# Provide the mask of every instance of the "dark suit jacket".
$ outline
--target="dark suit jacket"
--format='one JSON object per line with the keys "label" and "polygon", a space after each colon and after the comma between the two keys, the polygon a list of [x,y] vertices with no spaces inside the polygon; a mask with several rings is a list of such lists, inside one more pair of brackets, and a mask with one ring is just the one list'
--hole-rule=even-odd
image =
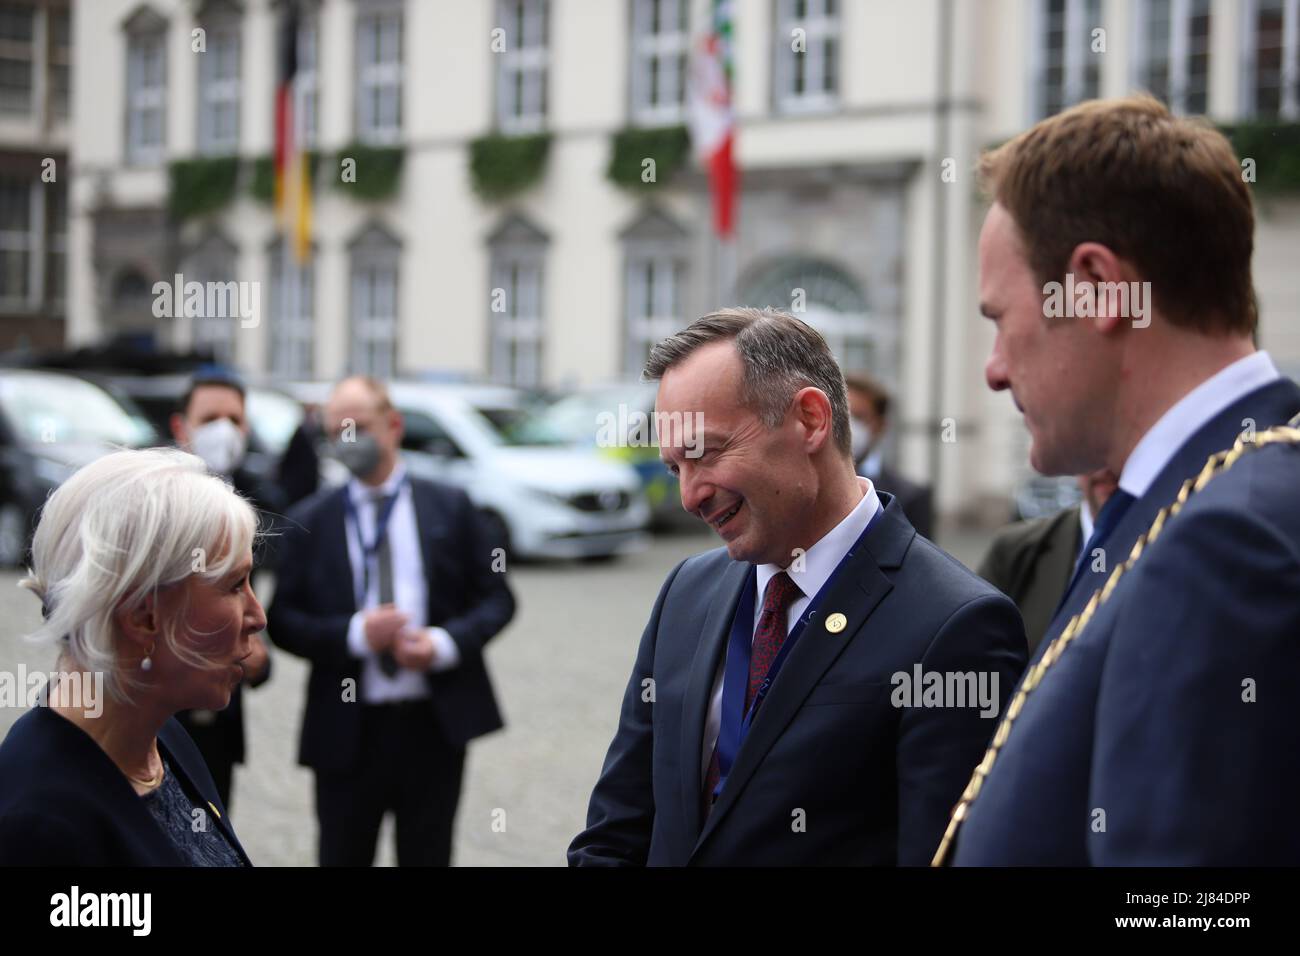
{"label": "dark suit jacket", "polygon": [[[998,675],[998,714],[1025,663],[1026,649],[1020,618],[1011,602],[914,531],[891,496],[881,495],[884,508],[830,586],[817,614],[790,654],[760,709],[706,824],[701,818],[703,736],[711,692],[741,592],[752,565],[731,561],[723,548],[686,560],[672,572],[655,602],[624,697],[619,725],[590,802],[587,825],[568,850],[574,865],[709,865],[924,864],[930,860],[965,781],[982,755],[997,721],[979,716],[979,708],[894,707],[892,675],[921,664],[926,672],[987,672]],[[848,617],[848,628],[831,635],[820,622],[837,610]],[[806,832],[796,832],[794,812],[805,810]],[[644,701],[646,678],[654,679],[653,703]]]}
{"label": "dark suit jacket", "polygon": [[998,531],[977,573],[1011,598],[1020,610],[1025,626],[1031,657],[1037,649],[1070,580],[1079,550],[1082,546],[1079,505],[1050,516],[1015,522]]}
{"label": "dark suit jacket", "polygon": [[[355,767],[361,743],[362,660],[352,656],[347,645],[348,626],[357,607],[346,537],[346,487],[326,489],[291,509],[281,546],[282,560],[274,599],[268,612],[268,635],[275,644],[312,662],[298,762],[318,770],[345,771]],[[459,489],[412,477],[411,484],[428,592],[426,625],[446,628],[462,657],[457,668],[427,675],[436,717],[446,738],[460,748],[475,738],[504,726],[483,659],[484,646],[511,620],[516,606],[504,574],[491,570],[495,546],[467,495]],[[344,680],[354,680],[355,701],[344,700]]]}
{"label": "dark suit jacket", "polygon": [[[44,706],[34,707],[14,724],[0,748],[0,866],[27,865],[54,866],[187,866],[189,862],[174,846],[125,777],[94,740],[74,724]],[[176,720],[169,720],[158,733],[158,744],[186,793],[203,809],[210,803],[219,811],[208,815],[208,826],[219,826],[246,865],[252,865],[236,837],[207,768],[191,740]]]}
{"label": "dark suit jacket", "polygon": [[917,533],[927,538],[933,539],[933,523],[932,490],[929,486],[913,482],[903,476],[889,466],[882,464],[878,475],[870,476],[877,491],[883,491],[896,497],[905,515]]}
{"label": "dark suit jacket", "polygon": [[[1109,600],[1032,691],[957,838],[956,863],[976,865],[1248,865],[1300,863],[1300,832],[1293,819],[1300,782],[1300,657],[1296,644],[1300,631],[1300,448],[1278,446],[1252,451],[1194,496],[1118,584]],[[1180,448],[1143,497],[1132,505],[1105,544],[1109,567],[1127,557],[1135,540],[1213,453],[1230,447],[1248,418],[1261,430],[1300,413],[1300,387],[1285,379],[1243,397],[1200,429]],[[1053,623],[1038,656],[1108,575],[1093,574],[1089,565]],[[1246,682],[1255,682],[1257,699],[1247,702]]]}

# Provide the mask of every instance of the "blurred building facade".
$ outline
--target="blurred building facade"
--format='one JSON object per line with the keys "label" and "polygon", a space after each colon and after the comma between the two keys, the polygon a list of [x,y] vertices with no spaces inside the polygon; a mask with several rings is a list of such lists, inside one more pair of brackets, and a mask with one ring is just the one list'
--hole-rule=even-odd
{"label": "blurred building facade", "polygon": [[[683,125],[689,48],[709,17],[704,0],[328,0],[306,3],[297,49],[304,136],[319,153],[311,258],[300,267],[286,255],[255,170],[272,153],[278,10],[275,0],[78,0],[74,17],[75,83],[68,339],[77,344],[125,335],[166,347],[209,346],[250,373],[283,380],[444,368],[526,386],[561,387],[636,377],[650,344],[723,301],[790,307],[822,329],[846,369],[872,372],[896,392],[894,452],[902,471],[922,480],[938,475],[938,507],[949,515],[999,512],[1026,468],[1023,429],[1008,397],[987,392],[982,370],[993,330],[977,316],[976,239],[985,207],[970,174],[980,151],[1073,101],[1149,87],[1183,112],[1205,113],[1217,122],[1300,120],[1300,0],[734,0],[734,100],[743,188],[735,253],[724,253],[713,238],[705,179],[689,166],[659,165],[655,184],[615,182],[610,159],[641,131]],[[1265,344],[1292,372],[1300,367],[1300,197],[1261,199],[1256,270]],[[260,324],[154,316],[154,283],[187,280],[257,283],[263,301]],[[500,138],[544,136],[544,163],[528,188],[492,193],[471,169],[471,155],[500,148]],[[229,156],[241,159],[236,185],[218,206],[179,216],[172,163],[230,176]],[[364,178],[401,163],[391,192]],[[357,184],[342,181],[348,158],[357,158]]]}
{"label": "blurred building facade", "polygon": [[69,0],[32,0],[0,3],[0,349],[57,346],[63,342],[67,275],[67,162],[70,126],[72,49]]}

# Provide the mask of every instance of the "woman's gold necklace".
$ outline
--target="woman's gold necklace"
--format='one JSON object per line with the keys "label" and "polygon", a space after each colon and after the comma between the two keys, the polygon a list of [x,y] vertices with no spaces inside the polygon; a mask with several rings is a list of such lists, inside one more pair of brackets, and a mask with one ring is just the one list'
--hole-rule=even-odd
{"label": "woman's gold necklace", "polygon": [[164,767],[160,758],[157,771],[148,778],[141,778],[127,772],[128,779],[133,782],[149,789],[153,789],[160,785],[164,776]]}

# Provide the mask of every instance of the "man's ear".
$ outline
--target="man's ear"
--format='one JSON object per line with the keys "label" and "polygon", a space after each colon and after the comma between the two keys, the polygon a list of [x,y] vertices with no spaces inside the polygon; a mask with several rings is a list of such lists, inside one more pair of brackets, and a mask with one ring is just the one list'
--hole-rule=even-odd
{"label": "man's ear", "polygon": [[169,425],[172,437],[178,445],[186,445],[188,442],[188,431],[184,417],[179,413],[172,413],[169,418]]}
{"label": "man's ear", "polygon": [[833,424],[832,411],[829,399],[819,388],[808,386],[796,392],[792,408],[794,415],[805,430],[805,447],[809,454],[816,453],[831,440]]}
{"label": "man's ear", "polygon": [[[1075,247],[1068,264],[1067,273],[1073,274],[1076,299],[1074,308],[1079,309],[1081,291],[1086,289],[1091,307],[1090,312],[1076,313],[1078,318],[1091,322],[1099,333],[1109,335],[1124,325],[1133,317],[1134,302],[1129,301],[1131,270],[1109,247],[1097,242],[1085,242]],[[1109,294],[1106,289],[1121,290],[1118,295]]]}

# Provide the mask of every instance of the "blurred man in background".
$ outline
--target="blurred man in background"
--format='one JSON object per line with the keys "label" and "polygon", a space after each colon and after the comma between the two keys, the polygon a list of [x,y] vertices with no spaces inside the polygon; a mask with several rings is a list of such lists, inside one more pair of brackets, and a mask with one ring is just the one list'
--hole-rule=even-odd
{"label": "blurred man in background", "polygon": [[883,439],[890,426],[889,411],[892,400],[889,394],[878,382],[863,373],[846,375],[852,432],[852,453],[858,474],[871,480],[877,489],[894,495],[907,518],[918,533],[927,538],[933,538],[932,493],[931,487],[912,482],[883,462]]}
{"label": "blurred man in background", "polygon": [[1083,544],[1091,537],[1095,518],[1116,487],[1117,479],[1107,468],[1076,476],[1083,498],[1080,504],[1048,516],[1015,522],[999,530],[977,572],[1015,602],[1024,620],[1030,655],[1034,654],[1080,562],[1091,559],[1082,553]]}
{"label": "blurred man in background", "polygon": [[484,647],[512,618],[516,604],[506,581],[504,557],[463,490],[409,476],[400,455],[403,421],[381,381],[354,376],[338,383],[325,409],[324,423],[334,454],[354,476],[344,487],[325,489],[292,508],[284,537],[279,577],[267,620],[271,641],[312,663],[298,760],[315,771],[320,865],[371,866],[383,814],[395,813],[398,865],[449,865],[467,743],[504,725],[484,662]]}
{"label": "blurred man in background", "polygon": [[[246,415],[246,393],[242,381],[230,371],[211,366],[198,370],[192,377],[170,424],[176,446],[201,458],[211,473],[221,476],[258,510],[260,530],[270,529],[283,509],[278,490],[243,468],[250,427]],[[256,688],[270,679],[271,663],[267,647],[258,634],[252,636],[253,653],[244,663],[245,681],[232,693],[230,703],[223,711],[193,710],[178,712],[177,717],[193,738],[209,767],[225,806],[230,807],[234,764],[243,763],[246,751],[242,701],[243,683]],[[254,547],[254,573],[265,569],[270,551],[260,540]]]}

